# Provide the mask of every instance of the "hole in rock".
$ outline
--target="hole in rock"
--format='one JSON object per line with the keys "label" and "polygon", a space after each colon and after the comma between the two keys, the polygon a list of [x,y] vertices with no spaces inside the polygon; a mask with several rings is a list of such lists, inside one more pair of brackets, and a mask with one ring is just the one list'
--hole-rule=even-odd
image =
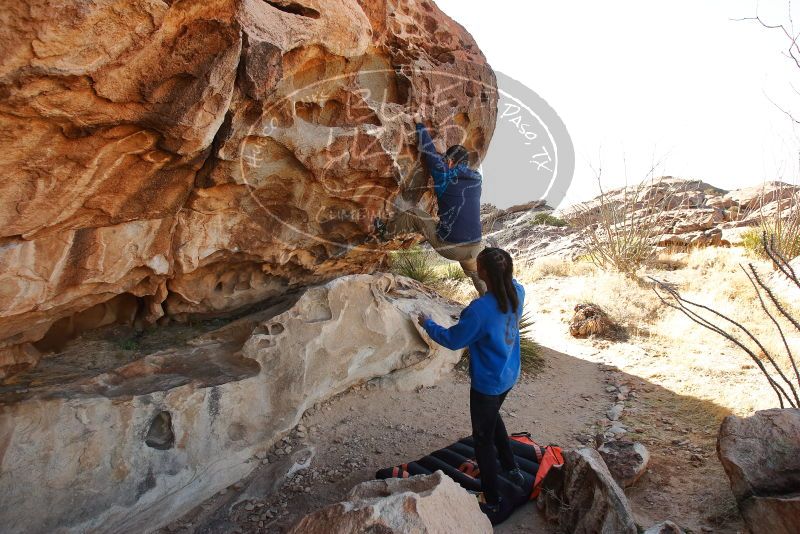
{"label": "hole in rock", "polygon": [[167,450],[172,448],[174,444],[174,433],[172,427],[171,414],[167,411],[160,411],[154,418],[149,427],[145,440],[147,446],[160,450]]}
{"label": "hole in rock", "polygon": [[316,19],[320,18],[320,13],[315,9],[299,4],[300,3],[284,0],[263,0],[269,5],[283,12],[295,15]]}
{"label": "hole in rock", "polygon": [[269,326],[269,330],[271,335],[276,335],[282,333],[284,330],[284,326],[279,323],[275,323]]}

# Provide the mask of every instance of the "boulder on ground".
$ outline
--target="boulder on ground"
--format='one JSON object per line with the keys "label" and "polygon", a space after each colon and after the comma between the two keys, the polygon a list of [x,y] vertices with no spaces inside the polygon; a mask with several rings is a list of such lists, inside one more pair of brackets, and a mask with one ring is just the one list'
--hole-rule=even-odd
{"label": "boulder on ground", "polygon": [[593,448],[564,451],[564,466],[549,471],[542,484],[542,492],[537,501],[539,508],[543,510],[548,519],[557,521],[562,531],[572,533],[623,534],[634,534],[638,533],[629,503],[623,491],[615,481],[605,464],[601,455]]}
{"label": "boulder on ground", "polygon": [[431,475],[414,476],[406,479],[375,480],[362,483],[351,490],[346,501],[325,507],[304,517],[291,529],[290,534],[415,534],[457,532],[461,534],[492,533],[492,526],[487,517],[481,512],[477,499],[439,470]]}
{"label": "boulder on ground", "polygon": [[646,471],[650,457],[649,453],[642,443],[624,440],[605,442],[598,450],[610,472],[617,483],[624,487],[633,486]]}
{"label": "boulder on ground", "polygon": [[620,332],[620,328],[616,324],[608,315],[608,314],[595,304],[589,303],[582,303],[575,306],[574,310],[574,314],[570,322],[569,331],[572,336],[578,338],[584,338],[592,336],[611,338],[618,336]]}
{"label": "boulder on ground", "polygon": [[772,409],[757,412],[749,417],[728,416],[724,419],[718,435],[717,448],[719,458],[730,480],[733,492],[744,520],[753,534],[797,534],[800,523],[800,409]]}

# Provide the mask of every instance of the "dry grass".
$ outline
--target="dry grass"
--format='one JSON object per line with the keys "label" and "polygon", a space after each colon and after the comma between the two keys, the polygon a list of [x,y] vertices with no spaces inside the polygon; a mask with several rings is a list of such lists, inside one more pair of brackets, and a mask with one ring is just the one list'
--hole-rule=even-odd
{"label": "dry grass", "polygon": [[515,276],[521,283],[530,283],[548,277],[560,277],[581,276],[588,275],[597,271],[595,266],[587,261],[572,261],[557,257],[543,257],[528,263],[517,266]]}
{"label": "dry grass", "polygon": [[603,270],[588,262],[576,262],[555,258],[544,258],[521,268],[516,277],[523,283],[533,283],[548,277],[564,278],[570,277],[569,287],[561,289],[559,294],[570,307],[580,302],[593,302],[606,311],[613,320],[623,328],[629,336],[646,335],[661,308],[660,302],[648,287],[634,283],[629,277],[620,272]]}

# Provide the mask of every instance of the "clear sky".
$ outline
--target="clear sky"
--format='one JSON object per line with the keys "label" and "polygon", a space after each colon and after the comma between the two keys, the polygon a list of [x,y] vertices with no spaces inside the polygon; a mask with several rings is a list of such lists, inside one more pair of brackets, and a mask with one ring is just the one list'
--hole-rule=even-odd
{"label": "clear sky", "polygon": [[[790,24],[789,3],[783,0],[678,0],[664,1],[638,0],[496,0],[492,2],[465,0],[436,0],[441,9],[468,29],[476,40],[493,68],[524,83],[548,102],[565,122],[575,146],[576,170],[565,204],[592,197],[597,191],[593,169],[602,163],[603,187],[621,185],[643,179],[654,162],[661,161],[656,174],[698,178],[728,190],[776,179],[797,183],[800,152],[800,130],[771,101],[800,116],[800,78],[800,69],[784,55],[790,41],[777,30],[767,30],[755,22],[731,20],[758,14],[768,22]],[[794,8],[798,26],[800,32],[800,8]]]}

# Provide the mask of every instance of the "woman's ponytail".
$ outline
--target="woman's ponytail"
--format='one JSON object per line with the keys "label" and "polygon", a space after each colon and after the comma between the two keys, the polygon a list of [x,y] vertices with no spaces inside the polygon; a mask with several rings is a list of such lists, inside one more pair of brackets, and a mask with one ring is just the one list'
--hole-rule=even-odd
{"label": "woman's ponytail", "polygon": [[496,298],[501,311],[506,314],[510,310],[518,314],[519,308],[519,300],[517,292],[513,282],[513,261],[509,253],[503,249],[492,247],[487,247],[479,254],[477,260],[482,267],[488,274],[491,285],[492,291]]}

